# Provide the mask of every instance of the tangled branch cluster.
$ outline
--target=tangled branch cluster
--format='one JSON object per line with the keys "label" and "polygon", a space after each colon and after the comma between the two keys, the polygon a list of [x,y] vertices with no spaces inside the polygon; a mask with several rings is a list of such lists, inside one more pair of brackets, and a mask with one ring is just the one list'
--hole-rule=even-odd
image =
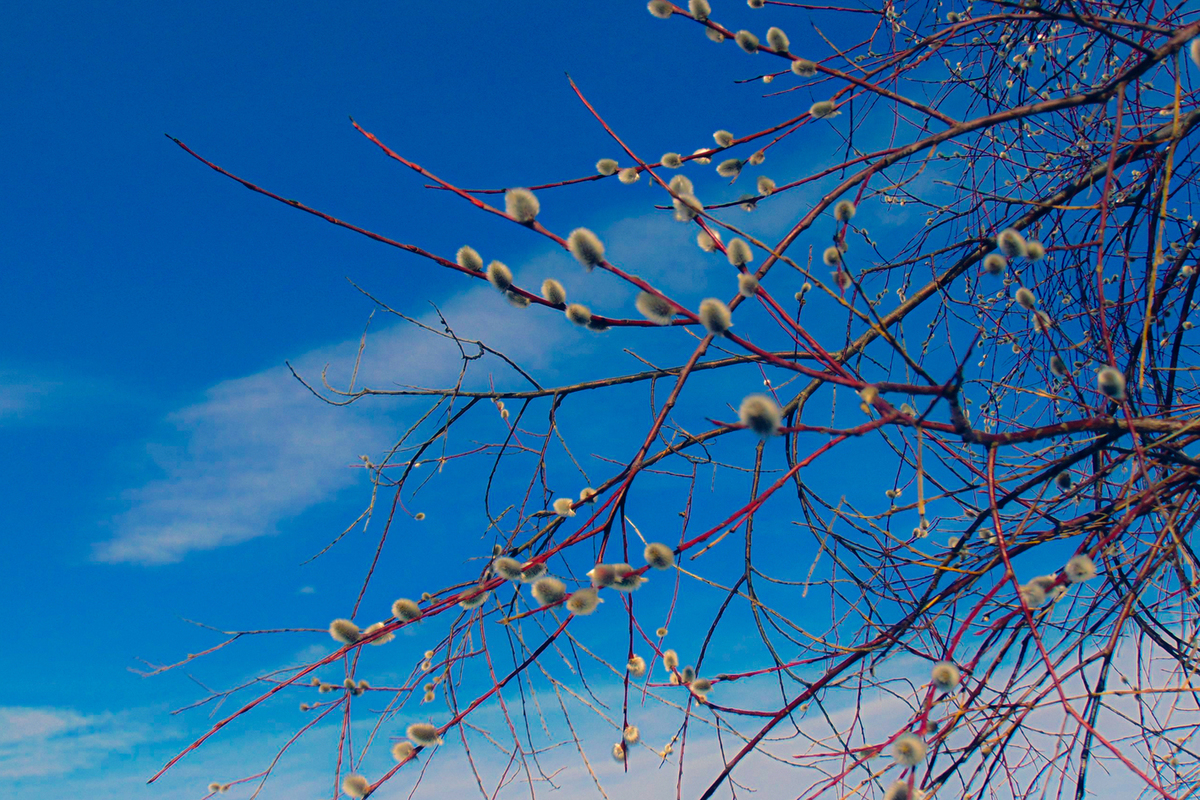
{"label": "tangled branch cluster", "polygon": [[[363,457],[374,488],[364,520],[381,515],[372,566],[350,615],[333,621],[328,656],[234,691],[266,688],[185,752],[278,692],[296,697],[306,718],[284,750],[312,728],[339,727],[336,785],[352,798],[420,784],[424,759],[454,759],[489,799],[513,783],[512,794],[667,777],[677,796],[722,797],[748,786],[769,797],[1081,797],[1118,784],[1131,796],[1194,797],[1200,779],[1195,682],[1200,581],[1191,535],[1200,511],[1200,421],[1195,356],[1197,143],[1200,22],[1194,9],[1149,2],[888,3],[875,11],[750,0],[751,11],[652,0],[664,37],[703,36],[746,51],[747,91],[767,83],[782,109],[799,93],[803,110],[761,131],[716,131],[711,142],[677,142],[660,158],[637,150],[573,82],[572,87],[613,141],[609,154],[580,154],[587,174],[531,188],[468,190],[449,183],[356,126],[384,155],[481,212],[507,219],[575,257],[574,280],[549,278],[481,256],[481,241],[444,256],[361,229],[290,200],[286,203],[494,287],[531,326],[581,326],[600,339],[590,379],[550,387],[494,347],[427,325],[426,335],[454,340],[462,370],[449,387],[313,389],[330,403],[348,404],[369,396],[422,398],[428,406],[382,458]],[[377,569],[417,490],[437,483],[478,506],[478,529],[461,542],[473,558],[452,586],[410,588],[387,609],[370,598],[416,576]],[[645,214],[674,216],[716,297],[662,289],[635,243],[599,237],[567,192],[627,192],[647,181],[658,200]],[[407,676],[387,686],[365,681],[381,653],[410,646],[395,634],[417,625],[421,644]],[[830,33],[823,47],[794,53],[784,27],[813,20]],[[594,377],[617,362],[603,348],[653,351],[639,370]],[[609,308],[575,301],[600,282],[625,294]],[[805,143],[817,135],[839,137],[841,154],[817,161]],[[773,220],[769,238],[737,224],[743,208]],[[724,11],[766,33],[723,26]],[[231,782],[261,787],[271,770]],[[204,161],[256,192],[284,199]]]}

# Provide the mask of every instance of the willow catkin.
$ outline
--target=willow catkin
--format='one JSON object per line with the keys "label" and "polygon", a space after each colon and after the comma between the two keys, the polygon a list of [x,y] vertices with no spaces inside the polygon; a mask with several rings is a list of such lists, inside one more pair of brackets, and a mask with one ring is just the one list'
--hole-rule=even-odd
{"label": "willow catkin", "polygon": [[772,27],[767,30],[766,38],[769,45],[772,49],[779,53],[787,53],[790,45],[789,39],[783,30],[777,27]]}
{"label": "willow catkin", "polygon": [[460,266],[478,273],[483,270],[484,266],[482,258],[476,250],[469,246],[465,245],[460,247],[456,254],[456,263]]}
{"label": "willow catkin", "polygon": [[671,17],[673,13],[673,4],[664,0],[651,0],[647,6],[648,11],[657,18],[666,19]]}
{"label": "willow catkin", "polygon": [[835,205],[834,212],[835,219],[840,222],[847,222],[855,216],[856,212],[856,206],[851,200],[841,200]]}
{"label": "willow catkin", "polygon": [[620,170],[618,173],[618,178],[621,183],[628,184],[632,184],[636,182],[640,179],[640,172],[638,168],[634,167],[629,167]]}
{"label": "willow catkin", "polygon": [[346,777],[342,783],[342,790],[349,796],[353,798],[362,798],[366,796],[370,788],[370,783],[364,776],[353,774]]}
{"label": "willow catkin", "polygon": [[776,187],[775,181],[766,176],[759,176],[757,179],[756,187],[759,194],[763,196],[767,196],[773,193]]}
{"label": "willow catkin", "polygon": [[422,612],[416,602],[405,598],[397,599],[393,604],[391,609],[393,616],[403,621],[411,621],[422,617]]}
{"label": "willow catkin", "polygon": [[596,162],[595,168],[598,174],[605,176],[610,176],[616,173],[619,169],[619,165],[616,160],[609,158],[602,158]]}
{"label": "willow catkin", "polygon": [[329,633],[333,639],[343,644],[351,644],[358,641],[361,636],[360,628],[354,623],[347,619],[340,618],[332,621],[329,626]]}
{"label": "willow catkin", "polygon": [[505,292],[511,287],[513,280],[513,275],[510,269],[506,265],[499,261],[494,260],[490,262],[487,268],[487,280],[496,288],[501,292]]}
{"label": "willow catkin", "polygon": [[543,606],[551,605],[559,602],[566,597],[566,588],[562,581],[552,577],[545,577],[534,583],[531,589],[534,598]]}
{"label": "willow catkin", "polygon": [[728,244],[726,250],[727,257],[731,265],[736,266],[741,266],[753,261],[753,255],[750,246],[743,240],[739,238],[733,238]]}
{"label": "willow catkin", "polygon": [[592,315],[589,308],[581,304],[568,304],[565,310],[566,317],[574,324],[582,326],[586,326],[592,321]]}
{"label": "willow catkin", "polygon": [[639,313],[655,324],[660,325],[665,325],[670,323],[674,315],[674,308],[670,302],[656,295],[642,291],[636,298],[635,305]]}
{"label": "willow catkin", "polygon": [[1097,382],[1100,392],[1111,399],[1121,401],[1125,399],[1126,381],[1124,374],[1111,366],[1104,366],[1097,374]]}
{"label": "willow catkin", "polygon": [[779,427],[782,420],[782,413],[780,408],[773,398],[764,394],[751,394],[744,398],[739,409],[739,418],[742,424],[759,436],[764,438],[774,435]]}
{"label": "willow catkin", "polygon": [[816,63],[806,59],[800,58],[793,61],[791,67],[791,71],[798,76],[803,77],[814,77],[818,72]]}
{"label": "willow catkin", "polygon": [[833,101],[827,100],[816,102],[810,106],[809,113],[813,118],[819,119],[830,118],[839,114]]}
{"label": "willow catkin", "polygon": [[738,277],[739,295],[746,298],[750,298],[755,296],[759,287],[759,283],[756,277],[752,273],[739,273]]}
{"label": "willow catkin", "polygon": [[662,543],[650,543],[646,545],[644,552],[644,557],[648,565],[657,570],[666,570],[671,568],[675,562],[675,557],[672,548]]}
{"label": "willow catkin", "polygon": [[575,591],[567,600],[566,605],[568,610],[575,615],[589,615],[595,612],[601,600],[595,587],[585,587]]}
{"label": "willow catkin", "polygon": [[536,197],[530,190],[522,188],[514,188],[507,191],[505,195],[506,211],[510,217],[524,224],[532,224],[540,210],[540,203]]}
{"label": "willow catkin", "polygon": [[920,737],[912,733],[905,733],[898,737],[893,744],[891,753],[894,759],[904,767],[915,767],[925,760],[927,745]]}
{"label": "willow catkin", "polygon": [[543,281],[541,288],[541,293],[544,299],[553,304],[558,305],[562,305],[566,303],[566,291],[562,284],[557,280],[549,278]]}
{"label": "willow catkin", "polygon": [[576,228],[569,235],[567,241],[568,249],[575,258],[590,271],[594,267],[603,262],[605,249],[598,237],[591,230],[584,228]]}
{"label": "willow catkin", "polygon": [[698,315],[701,322],[709,333],[716,335],[724,335],[732,326],[731,313],[727,305],[717,298],[707,298],[701,302]]}
{"label": "willow catkin", "polygon": [[711,7],[708,0],[689,0],[688,6],[693,18],[699,21],[705,21],[711,13]]}
{"label": "willow catkin", "polygon": [[934,685],[940,692],[952,692],[957,688],[961,680],[961,672],[953,662],[947,661],[941,661],[934,665],[931,672],[931,678]]}
{"label": "willow catkin", "polygon": [[723,160],[716,168],[717,174],[723,177],[736,177],[740,172],[744,165],[744,161],[735,158]]}
{"label": "willow catkin", "polygon": [[1074,556],[1068,561],[1063,570],[1065,576],[1070,583],[1083,583],[1097,576],[1097,570],[1095,564],[1089,556],[1081,553]]}
{"label": "willow catkin", "polygon": [[721,147],[728,147],[732,145],[735,139],[735,138],[731,132],[722,129],[714,132],[713,136],[715,143]]}
{"label": "willow catkin", "polygon": [[430,746],[438,744],[442,742],[437,729],[434,725],[426,723],[413,723],[408,726],[406,732],[406,736],[414,743],[421,746]]}
{"label": "willow catkin", "polygon": [[1027,247],[1024,237],[1016,230],[1012,228],[1008,228],[1001,231],[996,238],[997,248],[1006,256],[1010,258],[1025,256]]}

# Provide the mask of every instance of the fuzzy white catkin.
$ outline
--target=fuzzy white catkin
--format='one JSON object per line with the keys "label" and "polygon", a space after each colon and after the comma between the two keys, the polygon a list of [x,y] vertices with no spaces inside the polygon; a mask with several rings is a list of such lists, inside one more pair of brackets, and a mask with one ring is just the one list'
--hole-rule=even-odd
{"label": "fuzzy white catkin", "polygon": [[598,174],[605,176],[610,176],[616,173],[619,168],[618,161],[608,158],[602,158],[596,162],[595,168]]}
{"label": "fuzzy white catkin", "polygon": [[511,217],[524,224],[529,224],[533,222],[540,210],[540,203],[533,193],[527,189],[521,188],[514,188],[507,191],[505,195],[506,212]]}
{"label": "fuzzy white catkin", "polygon": [[734,137],[731,132],[722,129],[714,132],[713,136],[715,143],[721,147],[728,147],[732,145],[734,141]]}
{"label": "fuzzy white catkin", "polygon": [[1191,59],[1197,67],[1200,67],[1200,38],[1192,40],[1189,47],[1189,52]]}
{"label": "fuzzy white catkin", "polygon": [[499,261],[494,260],[490,262],[487,268],[487,280],[496,288],[502,292],[507,291],[513,283],[513,276],[511,271],[506,265]]}
{"label": "fuzzy white catkin", "polygon": [[[370,644],[374,646],[378,646],[389,643],[395,639],[395,634],[391,632],[387,632],[371,641]],[[376,622],[366,628],[363,632],[364,637],[375,633],[385,627],[384,622]]]}
{"label": "fuzzy white catkin", "polygon": [[762,9],[765,5],[765,0],[747,0],[747,4],[750,8],[755,9]]}
{"label": "fuzzy white catkin", "polygon": [[520,581],[522,577],[521,563],[514,558],[506,557],[501,557],[493,560],[492,564],[494,573],[499,576],[507,580],[514,581]]}
{"label": "fuzzy white catkin", "polygon": [[913,800],[906,780],[897,780],[889,786],[884,795],[884,800]]}
{"label": "fuzzy white catkin", "polygon": [[547,279],[543,281],[541,288],[541,293],[544,299],[553,304],[558,305],[566,304],[566,293],[565,289],[561,283],[554,279]]}
{"label": "fuzzy white catkin", "polygon": [[590,229],[580,227],[573,230],[569,235],[567,241],[568,248],[571,253],[582,265],[586,267],[589,271],[604,260],[605,248],[599,239]]}
{"label": "fuzzy white catkin", "polygon": [[1097,381],[1099,390],[1109,398],[1119,401],[1123,400],[1125,396],[1126,382],[1124,374],[1112,367],[1106,366],[1097,373]]}
{"label": "fuzzy white catkin", "polygon": [[795,74],[801,77],[812,77],[816,75],[818,71],[815,63],[807,59],[800,58],[792,62],[791,71]]}
{"label": "fuzzy white catkin", "polygon": [[1032,310],[1036,304],[1036,297],[1031,290],[1025,287],[1019,287],[1014,296],[1017,303],[1023,308],[1027,310]]}
{"label": "fuzzy white catkin", "polygon": [[739,30],[735,36],[735,41],[745,52],[753,54],[758,52],[759,46],[759,40],[754,34],[746,30]]}
{"label": "fuzzy white catkin", "polygon": [[650,13],[657,18],[666,19],[671,17],[673,13],[673,7],[671,3],[666,0],[652,0],[648,4],[647,8]]}
{"label": "fuzzy white catkin", "polygon": [[623,742],[617,742],[612,746],[611,755],[612,759],[618,763],[624,763],[626,760],[626,751]]}
{"label": "fuzzy white catkin", "polygon": [[642,315],[652,322],[658,325],[664,325],[669,324],[674,314],[674,308],[669,302],[662,298],[648,292],[640,292],[635,301],[635,306]]}
{"label": "fuzzy white catkin", "polygon": [[996,238],[997,248],[1006,256],[1010,258],[1017,257],[1023,257],[1026,253],[1026,242],[1023,236],[1019,232],[1012,228],[1008,228],[1001,231]]}
{"label": "fuzzy white catkin", "polygon": [[933,683],[937,689],[943,692],[950,692],[957,688],[961,680],[961,674],[959,669],[953,662],[947,661],[942,661],[934,665],[931,672],[931,678]]}
{"label": "fuzzy white catkin", "polygon": [[341,643],[346,644],[351,644],[357,641],[361,635],[359,627],[350,620],[340,618],[332,621],[329,627],[329,632],[332,638]]}
{"label": "fuzzy white catkin", "polygon": [[674,670],[678,667],[679,663],[678,655],[675,650],[671,649],[663,652],[663,664],[665,669],[670,670]]}
{"label": "fuzzy white catkin", "polygon": [[724,177],[736,177],[740,172],[744,164],[742,160],[734,158],[724,160],[717,166],[716,170],[718,175]]}
{"label": "fuzzy white catkin", "polygon": [[823,253],[823,262],[828,266],[834,267],[841,263],[841,251],[835,246],[829,246]]}
{"label": "fuzzy white catkin", "polygon": [[767,196],[773,193],[776,187],[775,181],[766,176],[759,176],[757,179],[757,190],[760,195]]}
{"label": "fuzzy white catkin", "polygon": [[692,181],[682,174],[673,177],[668,184],[669,188],[675,193],[679,195],[690,195],[694,194],[694,187]]}
{"label": "fuzzy white catkin", "polygon": [[562,581],[552,577],[545,577],[534,583],[531,590],[534,597],[542,606],[550,605],[561,601],[566,595],[566,588]]}
{"label": "fuzzy white catkin", "polygon": [[710,333],[716,335],[723,335],[732,327],[731,314],[728,307],[721,300],[714,298],[707,298],[701,302],[699,309],[699,317],[701,322]]}
{"label": "fuzzy white catkin", "polygon": [[918,735],[911,733],[905,733],[896,739],[892,747],[892,756],[900,764],[907,767],[914,767],[920,764],[925,758],[927,750],[926,744]]}
{"label": "fuzzy white catkin", "polygon": [[347,795],[353,798],[361,798],[365,797],[370,787],[370,783],[364,776],[353,774],[348,776],[343,780],[342,789]]}
{"label": "fuzzy white catkin", "polygon": [[618,178],[621,183],[628,184],[632,184],[636,182],[640,179],[640,173],[637,167],[630,167],[619,170]]}
{"label": "fuzzy white catkin", "polygon": [[694,151],[692,160],[697,164],[704,165],[711,163],[711,157],[699,155],[701,154],[710,152],[711,148],[700,148]]}
{"label": "fuzzy white catkin", "polygon": [[409,725],[406,732],[407,737],[414,743],[421,746],[430,746],[441,743],[441,739],[435,726],[427,723],[414,723]]}
{"label": "fuzzy white catkin", "polygon": [[841,200],[835,205],[834,212],[835,219],[840,222],[847,222],[855,216],[856,212],[856,206],[852,201],[846,200]]}
{"label": "fuzzy white catkin", "polygon": [[402,598],[395,601],[391,608],[393,616],[403,621],[411,621],[422,617],[422,612],[417,603],[409,599]]}
{"label": "fuzzy white catkin", "polygon": [[1020,586],[1020,597],[1022,602],[1031,609],[1036,609],[1041,607],[1046,601],[1046,592],[1041,584],[1035,580]]}
{"label": "fuzzy white catkin", "polygon": [[597,589],[590,587],[585,587],[575,591],[568,599],[566,603],[568,610],[572,613],[578,615],[589,615],[595,612],[600,602]]}
{"label": "fuzzy white catkin", "polygon": [[572,517],[576,515],[572,507],[574,502],[569,498],[561,497],[554,500],[553,505],[553,509],[556,514],[561,517]]}
{"label": "fuzzy white catkin", "polygon": [[569,304],[565,310],[565,314],[572,323],[582,326],[586,326],[592,321],[592,315],[589,308],[581,304]]}
{"label": "fuzzy white catkin", "polygon": [[[510,289],[505,294],[505,299],[512,305],[517,308],[528,308],[531,303],[531,299]],[[418,513],[415,517],[418,521],[425,519],[424,513]]]}
{"label": "fuzzy white catkin", "polygon": [[663,155],[660,160],[663,166],[672,169],[677,169],[683,166],[681,157],[678,153],[668,152]]}
{"label": "fuzzy white catkin", "polygon": [[717,242],[720,242],[720,236],[719,232],[714,230],[712,237],[708,232],[702,231],[697,235],[697,243],[700,248],[706,252],[714,252],[717,248]]}
{"label": "fuzzy white catkin", "polygon": [[742,424],[761,437],[765,438],[775,434],[782,420],[782,413],[780,408],[772,397],[762,394],[751,394],[744,398],[739,409],[739,418]]}
{"label": "fuzzy white catkin", "polygon": [[476,272],[482,271],[484,267],[483,261],[478,252],[471,247],[464,245],[456,252],[456,262],[461,266]]}
{"label": "fuzzy white catkin", "polygon": [[750,246],[743,240],[739,238],[732,238],[728,244],[726,250],[727,257],[731,265],[740,266],[749,263],[753,261],[753,255]]}
{"label": "fuzzy white catkin", "polygon": [[1001,253],[989,253],[983,260],[983,268],[988,274],[997,276],[1003,274],[1007,267],[1007,260]]}
{"label": "fuzzy white catkin", "polygon": [[586,503],[594,503],[597,494],[596,490],[591,487],[585,487],[580,491],[579,500]]}
{"label": "fuzzy white catkin", "polygon": [[671,568],[674,564],[674,551],[668,546],[661,543],[650,543],[645,546],[644,555],[645,559],[648,565],[657,570],[666,570]]}
{"label": "fuzzy white catkin", "polygon": [[391,753],[394,759],[398,762],[404,761],[414,752],[414,745],[410,742],[401,741],[396,743],[391,749]]}
{"label": "fuzzy white catkin", "polygon": [[461,599],[458,604],[462,609],[471,610],[477,608],[484,604],[490,595],[490,591],[478,591],[473,594],[468,594]]}
{"label": "fuzzy white catkin", "polygon": [[828,118],[834,116],[841,112],[837,112],[835,102],[826,100],[816,102],[810,106],[809,112],[812,117],[817,119]]}
{"label": "fuzzy white catkin", "polygon": [[772,27],[768,29],[766,36],[767,41],[771,48],[777,52],[782,53],[788,52],[790,44],[789,40],[784,31],[777,27]]}
{"label": "fuzzy white catkin", "polygon": [[1063,571],[1070,583],[1079,583],[1088,581],[1095,577],[1097,573],[1095,564],[1091,558],[1085,554],[1078,554],[1069,559]]}
{"label": "fuzzy white catkin", "polygon": [[640,739],[640,731],[636,726],[628,725],[624,728],[623,737],[626,742],[630,744],[636,744]]}
{"label": "fuzzy white catkin", "polygon": [[682,194],[678,197],[673,199],[672,203],[675,210],[675,217],[676,221],[685,222],[689,222],[695,218],[703,209],[703,204],[693,194]]}
{"label": "fuzzy white catkin", "polygon": [[1045,257],[1045,247],[1038,241],[1028,240],[1026,244],[1025,256],[1028,261],[1033,262],[1039,261]]}
{"label": "fuzzy white catkin", "polygon": [[689,0],[688,7],[694,19],[702,21],[706,20],[711,13],[711,7],[708,0]]}
{"label": "fuzzy white catkin", "polygon": [[545,564],[540,562],[531,564],[522,569],[521,578],[522,582],[527,583],[533,582],[545,575],[549,571]]}
{"label": "fuzzy white catkin", "polygon": [[640,656],[634,655],[627,661],[627,670],[635,677],[641,677],[645,674],[646,666],[644,659]]}
{"label": "fuzzy white catkin", "polygon": [[747,273],[739,273],[738,277],[739,293],[742,297],[750,298],[755,296],[759,287],[759,283],[757,279],[753,274]]}

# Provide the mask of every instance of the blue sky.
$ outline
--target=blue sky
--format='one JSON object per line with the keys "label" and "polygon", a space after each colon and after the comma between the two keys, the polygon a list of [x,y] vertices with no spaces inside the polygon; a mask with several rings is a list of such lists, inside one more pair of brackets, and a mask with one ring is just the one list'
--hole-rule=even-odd
{"label": "blue sky", "polygon": [[[164,132],[248,180],[349,221],[448,257],[464,242],[508,263],[525,279],[559,276],[599,309],[632,312],[632,296],[608,282],[583,285],[571,258],[510,223],[474,211],[389,161],[349,125],[348,114],[406,156],[463,187],[533,184],[589,174],[596,159],[620,154],[566,85],[567,70],[628,142],[647,157],[706,146],[718,127],[746,133],[797,114],[822,96],[808,90],[761,101],[762,84],[733,85],[762,66],[680,23],[650,20],[642,2],[604,4],[599,12],[581,13],[580,4],[532,0],[519,3],[324,5],[203,4],[13,5],[0,12],[9,45],[0,54],[0,86],[10,124],[0,127],[10,202],[0,220],[0,432],[7,570],[0,598],[21,613],[0,653],[7,689],[0,708],[0,781],[50,797],[199,798],[208,782],[258,771],[297,726],[296,697],[278,700],[218,737],[149,789],[143,781],[209,723],[205,710],[170,716],[214,687],[226,687],[329,652],[328,636],[304,633],[244,642],[191,668],[144,681],[129,669],[172,662],[221,641],[183,618],[225,629],[320,626],[349,610],[375,540],[355,535],[315,564],[300,566],[356,517],[370,493],[356,457],[381,453],[428,404],[411,401],[366,402],[342,410],[323,405],[290,378],[284,360],[315,380],[326,363],[343,386],[371,306],[347,277],[406,314],[432,322],[433,301],[461,334],[484,337],[550,385],[640,369],[622,331],[600,337],[512,310],[487,287],[252,194],[185,155]],[[732,289],[730,275],[706,272],[691,229],[645,213],[656,197],[644,181],[629,188],[610,181],[543,196],[543,217],[555,231],[585,223],[603,235],[614,258],[688,302]],[[457,465],[407,504],[430,515],[420,527],[406,522],[367,601],[382,610],[398,591],[440,586],[475,574],[491,543],[483,531],[470,468]],[[457,371],[453,347],[376,313],[360,382],[442,385]],[[597,454],[628,460],[649,416],[643,385],[611,394],[625,415],[606,427],[569,402],[560,421],[594,483],[609,475]],[[699,378],[675,417],[698,427],[761,385],[761,374],[746,368],[733,381]],[[329,790],[331,739],[314,741],[262,797],[304,796]],[[682,500],[677,483],[649,476],[632,517],[668,529]],[[837,454],[810,480],[836,491],[840,469],[855,469],[855,487],[891,485],[896,460],[864,467]],[[778,157],[779,172],[799,172],[841,143],[832,126]],[[779,230],[811,198],[800,191],[738,222],[763,235]],[[638,356],[672,366],[691,352],[686,331],[636,342]],[[759,517],[763,547],[790,548],[789,515]],[[556,491],[576,491],[587,481],[555,455]],[[424,641],[413,636],[402,659],[378,666],[381,675],[406,673]],[[471,378],[517,388],[519,377],[495,363]],[[728,10],[729,25],[769,25],[739,1]],[[845,325],[843,319],[816,305],[812,325],[827,335]],[[751,187],[722,187],[708,171],[706,200],[733,199]],[[462,779],[448,754],[431,773],[445,788]],[[788,27],[795,49],[821,40],[797,21]],[[744,465],[751,448],[742,440],[716,453]],[[483,417],[464,429],[463,438],[496,436]],[[721,594],[697,592],[692,609],[716,608]],[[767,330],[764,319],[745,314],[739,331]],[[904,225],[910,212],[892,207],[882,225]],[[712,498],[698,501],[700,511],[730,509]],[[714,670],[739,651],[713,653]]]}
{"label": "blue sky", "polygon": [[[145,681],[128,671],[142,659],[164,664],[219,641],[181,617],[225,628],[323,625],[361,571],[364,542],[337,550],[317,567],[297,566],[356,516],[366,498],[366,484],[351,466],[359,453],[378,452],[414,405],[377,403],[350,410],[326,408],[297,386],[282,367],[287,358],[313,376],[327,360],[344,371],[371,308],[346,277],[410,314],[425,316],[436,301],[466,329],[476,325],[548,383],[586,373],[546,347],[596,348],[589,338],[560,324],[545,339],[503,329],[514,312],[462,278],[249,193],[191,159],[162,136],[168,133],[243,176],[353,222],[448,256],[466,239],[515,263],[542,259],[549,271],[571,266],[537,239],[426,189],[350,128],[348,114],[402,152],[463,185],[501,186],[586,175],[597,157],[618,153],[566,85],[567,70],[631,143],[649,153],[704,145],[716,127],[756,128],[778,117],[780,104],[732,104],[748,94],[728,80],[737,52],[650,20],[639,2],[582,15],[572,3],[467,3],[346,6],[301,3],[284,10],[260,4],[7,5],[0,85],[10,123],[0,128],[9,200],[0,225],[0,434],[6,502],[4,602],[28,618],[10,627],[0,666],[9,679],[2,710],[11,732],[0,744],[0,778],[56,796],[193,797],[234,754],[267,755],[235,736],[193,757],[152,789],[140,783],[207,721],[203,714],[166,715],[204,695],[181,671]],[[645,210],[652,197],[644,182],[575,192],[592,227],[620,235],[627,255],[670,225],[620,220]],[[370,376],[432,385],[443,378],[423,340],[377,316],[369,354]],[[297,635],[209,661],[190,674],[219,687],[297,660],[328,640]],[[705,297],[672,259],[649,268],[664,285]],[[603,354],[615,371],[636,368],[614,342]],[[260,730],[292,730],[293,720],[266,711]],[[462,559],[447,558],[445,581],[462,575]]]}

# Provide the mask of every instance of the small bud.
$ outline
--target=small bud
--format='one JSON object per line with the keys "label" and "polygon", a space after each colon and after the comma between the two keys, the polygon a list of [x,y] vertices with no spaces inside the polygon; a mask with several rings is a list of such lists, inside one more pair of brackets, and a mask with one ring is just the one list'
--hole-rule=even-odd
{"label": "small bud", "polygon": [[847,222],[855,216],[856,210],[855,204],[851,201],[847,200],[841,200],[835,205],[834,214],[836,220],[840,222]]}
{"label": "small bud", "polygon": [[402,598],[395,601],[391,608],[393,616],[402,621],[410,621],[418,619],[423,615],[417,603],[411,600]]}
{"label": "small bud", "polygon": [[344,644],[351,644],[357,641],[361,635],[359,627],[350,620],[340,618],[332,621],[329,627],[329,632],[332,638],[337,641]]}
{"label": "small bud", "polygon": [[731,314],[728,307],[721,301],[715,298],[709,298],[702,301],[699,308],[699,316],[700,320],[709,333],[716,335],[723,335],[732,327]]}
{"label": "small bud", "polygon": [[496,288],[502,292],[506,291],[511,285],[513,281],[513,276],[511,271],[506,265],[501,262],[493,260],[487,267],[487,280]]}
{"label": "small bud", "polygon": [[818,101],[810,106],[809,113],[815,119],[831,118],[841,113],[836,109],[836,105],[833,101],[828,100],[824,101]]}
{"label": "small bud", "polygon": [[793,61],[791,67],[791,71],[798,76],[803,77],[814,77],[818,72],[816,63],[806,59],[801,58]]}
{"label": "small bud", "polygon": [[562,581],[552,577],[545,577],[534,583],[531,590],[534,598],[543,606],[551,605],[560,602],[566,595],[566,589]]}
{"label": "small bud", "polygon": [[896,739],[892,747],[892,756],[901,765],[907,767],[914,767],[920,764],[925,758],[927,750],[926,744],[918,735],[911,733],[905,733]]}
{"label": "small bud", "polygon": [[[419,521],[423,521],[426,517],[425,512],[417,512],[414,516],[414,520]],[[521,297],[522,300],[525,300],[525,305],[528,306],[528,300],[522,296],[517,295],[515,296]]]}
{"label": "small bud", "polygon": [[673,4],[664,0],[651,0],[648,4],[647,8],[650,13],[657,18],[666,19],[671,17],[673,13]]}
{"label": "small bud", "polygon": [[616,173],[619,168],[618,162],[610,158],[602,158],[596,162],[595,168],[598,174],[605,176],[610,176]]}
{"label": "small bud", "polygon": [[730,263],[735,266],[741,266],[753,261],[753,255],[750,246],[743,240],[739,238],[734,238],[728,244],[726,250],[727,257]]}
{"label": "small bud", "polygon": [[590,309],[581,304],[571,304],[566,307],[565,312],[566,316],[572,323],[582,326],[586,326],[591,322],[592,316]]}
{"label": "small bud", "polygon": [[761,437],[766,438],[775,434],[782,420],[782,412],[778,405],[773,398],[763,394],[751,394],[743,399],[739,411],[739,417],[743,425]]}
{"label": "small bud", "polygon": [[755,296],[759,287],[759,283],[756,277],[750,273],[739,273],[738,277],[739,293],[742,297],[750,298]]}
{"label": "small bud", "polygon": [[640,171],[635,167],[630,167],[619,170],[618,178],[621,183],[628,184],[632,184],[636,182],[640,179]]}
{"label": "small bud", "polygon": [[439,735],[437,729],[434,725],[426,723],[415,723],[408,726],[406,733],[407,737],[414,743],[421,746],[431,746],[441,744],[442,740]]}
{"label": "small bud", "polygon": [[469,246],[464,245],[457,251],[456,258],[456,262],[461,266],[476,272],[482,271],[484,267],[482,259],[478,252]]}
{"label": "small bud", "polygon": [[577,228],[570,233],[567,240],[568,249],[575,258],[590,271],[594,267],[603,262],[605,250],[604,246],[595,234],[586,228]]}
{"label": "small bud", "polygon": [[665,627],[661,627],[655,630],[656,636],[661,639],[668,635],[668,629]]}
{"label": "small bud", "polygon": [[594,613],[601,601],[596,588],[590,587],[585,587],[575,591],[566,601],[567,609],[573,614],[582,616]]}
{"label": "small bud", "polygon": [[575,513],[572,507],[574,502],[569,498],[557,498],[553,503],[553,509],[556,514],[561,517],[574,517]]}
{"label": "small bud", "polygon": [[683,166],[681,157],[678,153],[668,152],[662,156],[660,160],[663,166],[672,169],[677,169]]}
{"label": "small bud", "polygon": [[515,188],[507,191],[505,195],[506,213],[514,219],[524,224],[532,224],[540,210],[540,204],[535,195],[527,189]]}
{"label": "small bud", "polygon": [[771,194],[775,191],[776,185],[772,179],[766,176],[759,176],[757,180],[757,190],[760,195],[767,196]]}
{"label": "small bud", "polygon": [[644,556],[648,565],[657,570],[666,570],[671,568],[674,564],[674,552],[669,546],[659,543],[649,543],[644,550]]}
{"label": "small bud", "polygon": [[353,774],[348,776],[343,780],[342,787],[343,792],[353,798],[363,798],[367,796],[370,788],[370,783],[364,776]]}
{"label": "small bud", "polygon": [[648,292],[640,292],[635,301],[635,306],[642,315],[652,322],[658,325],[666,325],[670,323],[675,313],[674,307],[669,301]]}
{"label": "small bud", "polygon": [[732,145],[735,138],[732,133],[726,130],[718,130],[713,135],[714,140],[719,147],[728,147]]}

